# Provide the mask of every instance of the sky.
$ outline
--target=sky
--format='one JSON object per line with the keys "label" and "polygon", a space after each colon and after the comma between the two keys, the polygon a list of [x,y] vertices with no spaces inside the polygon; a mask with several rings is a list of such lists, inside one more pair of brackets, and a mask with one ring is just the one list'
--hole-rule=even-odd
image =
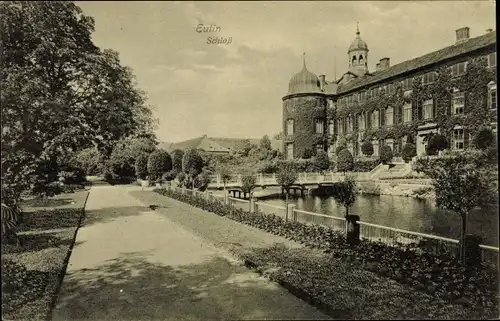
{"label": "sky", "polygon": [[[259,138],[265,135],[273,136],[281,131],[282,97],[287,94],[289,79],[302,69],[302,58],[305,51],[307,68],[318,75],[324,74],[329,81],[347,71],[348,63],[347,49],[355,37],[357,21],[363,39],[369,46],[368,67],[373,71],[380,58],[388,57],[393,65],[454,44],[456,29],[466,26],[470,27],[470,36],[475,37],[485,33],[488,28],[496,29],[494,1],[315,1],[245,2],[168,2],[154,1],[120,2],[76,1],[85,13],[95,19],[94,41],[101,49],[112,49],[119,52],[122,64],[131,67],[137,78],[138,87],[145,91],[159,124],[156,134],[161,141],[177,142],[205,135],[214,137]],[[208,37],[231,38],[230,44],[207,44]],[[220,32],[196,32],[199,25],[220,27]]]}

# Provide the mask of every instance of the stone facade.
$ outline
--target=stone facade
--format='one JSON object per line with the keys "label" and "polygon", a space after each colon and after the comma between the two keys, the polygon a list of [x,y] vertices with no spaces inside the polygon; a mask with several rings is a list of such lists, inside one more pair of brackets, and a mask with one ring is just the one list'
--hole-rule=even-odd
{"label": "stone facade", "polygon": [[[435,71],[447,68],[454,78],[464,76],[469,62],[478,57],[485,57],[488,65],[488,70],[496,70],[496,31],[488,30],[486,34],[473,38],[469,38],[469,28],[458,29],[456,43],[437,51],[390,67],[390,58],[382,58],[372,73],[368,69],[368,45],[361,39],[358,27],[356,37],[348,49],[349,69],[339,80],[327,81],[324,75],[317,76],[307,70],[304,59],[303,69],[291,79],[287,95],[283,97],[283,151],[286,158],[301,158],[306,150],[311,150],[313,156],[318,149],[326,150],[332,156],[340,140],[347,141],[347,147],[355,157],[361,155],[361,145],[365,139],[373,144],[375,157],[379,155],[379,148],[384,145],[389,145],[397,157],[409,137],[417,146],[417,155],[425,155],[429,135],[442,132],[435,120],[442,116],[449,118],[464,112],[469,98],[459,92],[453,92],[446,102],[439,101],[434,96],[419,102],[411,101],[413,79],[421,79],[423,87],[435,83],[437,75]],[[484,106],[491,111],[491,119],[484,123],[496,131],[496,82],[491,80],[485,92]],[[359,105],[373,100],[384,95],[392,95],[401,90],[404,103],[360,109]],[[471,135],[458,125],[448,135],[452,149],[466,149]],[[411,132],[400,135],[366,135],[367,133],[377,131],[382,132],[392,130],[397,127],[412,127]],[[443,114],[438,114],[439,104],[446,104]]]}

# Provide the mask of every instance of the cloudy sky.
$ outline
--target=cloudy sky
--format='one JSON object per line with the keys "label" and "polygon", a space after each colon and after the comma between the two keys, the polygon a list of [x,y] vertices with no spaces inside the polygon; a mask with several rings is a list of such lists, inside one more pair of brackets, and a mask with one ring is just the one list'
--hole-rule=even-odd
{"label": "cloudy sky", "polygon": [[[158,137],[164,141],[176,142],[204,135],[217,137],[258,138],[265,134],[273,135],[281,131],[282,98],[287,92],[289,79],[302,68],[302,53],[306,52],[307,68],[317,74],[326,74],[327,80],[332,80],[335,70],[338,78],[347,68],[347,49],[355,36],[356,22],[359,22],[361,36],[369,46],[369,68],[374,69],[376,62],[383,57],[390,57],[392,65],[453,44],[456,29],[465,26],[470,27],[471,37],[479,36],[489,28],[495,28],[495,6],[493,1],[445,1],[307,2],[112,2],[77,2],[87,15],[94,17],[97,29],[93,36],[97,46],[118,50],[123,64],[130,66],[134,71],[140,88],[145,90],[159,120]],[[196,33],[197,24],[216,25],[222,29],[219,33]],[[233,37],[230,45],[207,44],[207,37]]]}

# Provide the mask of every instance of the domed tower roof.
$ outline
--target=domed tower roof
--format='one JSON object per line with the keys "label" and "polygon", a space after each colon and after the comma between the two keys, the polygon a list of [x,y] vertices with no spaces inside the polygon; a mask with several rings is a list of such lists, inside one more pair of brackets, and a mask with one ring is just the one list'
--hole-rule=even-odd
{"label": "domed tower roof", "polygon": [[320,82],[319,78],[313,73],[307,70],[305,62],[305,52],[304,54],[303,67],[301,71],[292,77],[289,83],[289,88],[288,95],[292,94],[303,93],[322,93],[321,89]]}
{"label": "domed tower roof", "polygon": [[356,33],[356,37],[349,47],[348,52],[349,54],[351,51],[362,50],[369,51],[368,47],[365,41],[363,41],[360,37],[359,24],[358,24]]}

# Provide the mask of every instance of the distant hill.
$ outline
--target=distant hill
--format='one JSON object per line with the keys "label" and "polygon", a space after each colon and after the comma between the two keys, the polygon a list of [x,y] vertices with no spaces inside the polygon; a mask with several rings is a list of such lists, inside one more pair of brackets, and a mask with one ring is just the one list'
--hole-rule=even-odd
{"label": "distant hill", "polygon": [[[200,137],[176,143],[165,142],[161,142],[158,147],[167,150],[169,153],[175,149],[179,149],[184,150],[194,148],[200,148],[208,151],[209,150],[215,152],[225,153],[235,149],[241,143],[247,139],[235,138],[213,137],[207,137],[206,135]],[[271,147],[276,150],[281,151],[281,140],[270,139],[271,143]],[[252,144],[259,146],[260,138],[251,138],[253,139],[248,139]]]}

